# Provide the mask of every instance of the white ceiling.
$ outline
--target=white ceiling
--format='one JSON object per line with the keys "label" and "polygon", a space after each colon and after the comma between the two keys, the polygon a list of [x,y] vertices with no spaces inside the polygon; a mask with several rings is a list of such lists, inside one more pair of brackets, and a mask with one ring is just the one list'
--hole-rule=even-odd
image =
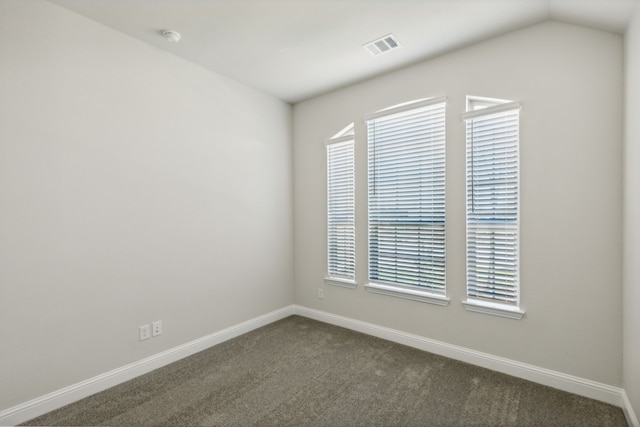
{"label": "white ceiling", "polygon": [[[343,86],[510,31],[550,19],[573,23],[622,34],[639,0],[72,0],[48,0],[54,3],[218,73],[266,92],[291,103]],[[376,57],[371,56],[361,45],[392,32],[399,40],[401,48]],[[166,28],[177,31],[183,36],[179,44],[168,43],[161,34]]]}

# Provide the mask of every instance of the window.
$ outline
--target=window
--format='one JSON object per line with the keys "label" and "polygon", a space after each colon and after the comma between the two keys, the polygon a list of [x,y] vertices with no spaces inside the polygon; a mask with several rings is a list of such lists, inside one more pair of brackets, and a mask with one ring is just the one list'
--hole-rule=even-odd
{"label": "window", "polygon": [[369,283],[366,287],[368,291],[443,305],[448,304],[445,288],[445,98],[432,98],[401,105],[384,110],[366,118],[368,144]]}
{"label": "window", "polygon": [[326,283],[350,287],[355,287],[355,203],[354,190],[355,186],[354,169],[354,134],[353,123],[327,142],[327,172],[328,258],[328,275]]}
{"label": "window", "polygon": [[464,303],[467,310],[484,312],[512,318],[522,318],[524,312],[519,309],[519,226],[519,103],[500,100],[468,98],[467,113],[462,116],[466,122],[466,215],[467,299]]}

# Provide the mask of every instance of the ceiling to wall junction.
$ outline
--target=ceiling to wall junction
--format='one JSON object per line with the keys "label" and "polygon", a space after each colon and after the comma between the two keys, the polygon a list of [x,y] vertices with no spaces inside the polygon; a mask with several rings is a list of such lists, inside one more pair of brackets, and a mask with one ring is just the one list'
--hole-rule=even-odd
{"label": "ceiling to wall junction", "polygon": [[[558,20],[622,34],[639,0],[108,0],[48,0],[56,4],[213,71],[266,92],[283,100],[292,103],[408,65],[491,37],[550,19]],[[374,57],[361,46],[391,33],[398,39],[402,48]],[[178,31],[182,37],[180,43],[170,43],[161,34],[166,28]]]}

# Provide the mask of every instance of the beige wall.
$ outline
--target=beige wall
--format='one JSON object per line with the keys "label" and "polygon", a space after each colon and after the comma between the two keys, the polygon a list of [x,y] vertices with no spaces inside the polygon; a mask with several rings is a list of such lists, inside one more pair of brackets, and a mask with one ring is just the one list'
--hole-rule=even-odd
{"label": "beige wall", "polygon": [[[3,0],[0,4],[0,406],[1,410],[252,318],[292,304],[291,107],[285,103],[210,72],[44,1]],[[162,319],[165,334],[147,341],[138,342],[138,325]]]}
{"label": "beige wall", "polygon": [[624,170],[625,168],[624,185],[625,206],[624,213],[624,288],[624,388],[631,403],[636,416],[640,416],[640,119],[640,83],[638,79],[640,72],[640,7],[633,16],[625,37],[626,108]]}
{"label": "beige wall", "polygon": [[[622,262],[622,122],[623,52],[622,37],[613,34],[549,21],[298,104],[294,108],[294,144],[295,288],[297,304],[309,307],[616,386],[622,386]],[[363,287],[367,277],[366,146],[362,116],[401,102],[432,96],[447,96],[447,292],[452,304],[442,307],[369,293]],[[459,115],[465,110],[465,95],[485,96],[521,101],[521,261],[522,307],[527,311],[524,319],[520,321],[464,311],[461,301],[465,298],[465,151],[464,125]],[[360,286],[355,290],[324,285],[326,258],[326,186],[324,141],[353,120],[356,124],[356,161],[357,279]],[[316,297],[318,288],[324,287],[325,299]]]}

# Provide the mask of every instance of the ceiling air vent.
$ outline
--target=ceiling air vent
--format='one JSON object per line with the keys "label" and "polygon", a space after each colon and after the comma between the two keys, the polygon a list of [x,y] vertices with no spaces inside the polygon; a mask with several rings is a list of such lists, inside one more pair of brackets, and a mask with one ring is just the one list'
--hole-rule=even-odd
{"label": "ceiling air vent", "polygon": [[381,54],[395,49],[401,46],[393,34],[389,34],[366,44],[362,46],[370,53],[374,56],[377,56]]}

